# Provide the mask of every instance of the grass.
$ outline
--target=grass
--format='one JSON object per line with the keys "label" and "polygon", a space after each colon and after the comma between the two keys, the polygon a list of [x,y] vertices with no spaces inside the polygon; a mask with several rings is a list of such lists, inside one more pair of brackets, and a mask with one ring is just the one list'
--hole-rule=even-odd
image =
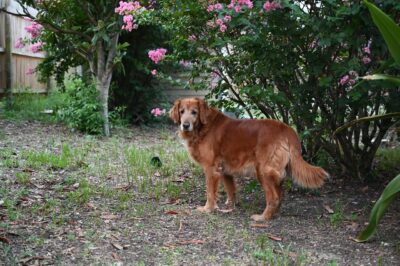
{"label": "grass", "polygon": [[33,121],[33,120],[45,122],[53,122],[56,120],[54,115],[44,113],[45,110],[53,110],[53,113],[61,106],[64,100],[64,95],[58,92],[53,92],[47,95],[26,93],[27,94],[21,94],[15,95],[12,99],[11,103],[11,107],[6,107],[6,101],[4,98],[0,103],[0,109],[4,112],[0,112],[0,116],[8,120],[17,121]]}

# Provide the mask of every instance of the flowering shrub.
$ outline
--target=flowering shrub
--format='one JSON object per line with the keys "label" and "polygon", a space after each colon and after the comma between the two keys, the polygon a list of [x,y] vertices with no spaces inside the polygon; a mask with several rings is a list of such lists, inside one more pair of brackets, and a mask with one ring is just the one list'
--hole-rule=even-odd
{"label": "flowering shrub", "polygon": [[167,50],[163,48],[157,48],[159,49],[149,51],[148,54],[150,59],[156,64],[157,64],[164,59],[167,52]]}
{"label": "flowering shrub", "polygon": [[[372,84],[357,86],[359,77],[371,73],[387,60],[387,52],[382,54],[385,49],[382,39],[367,16],[367,10],[360,5],[360,1],[346,2],[336,0],[324,3],[320,1],[238,1],[197,1],[181,0],[179,4],[162,1],[164,18],[163,23],[171,32],[173,39],[174,56],[179,60],[193,61],[191,82],[189,86],[195,89],[209,89],[209,99],[216,105],[248,117],[265,117],[277,119],[295,125],[302,138],[306,155],[311,159],[326,158],[327,154],[346,169],[350,175],[360,177],[360,173],[368,173],[375,153],[380,141],[391,124],[390,120],[367,123],[342,133],[335,142],[330,135],[337,127],[354,118],[392,110],[395,106],[394,102],[399,100],[399,92]],[[381,1],[381,7],[394,13],[394,18],[399,16],[400,5],[396,0]],[[198,77],[203,77],[208,72],[209,79],[199,81]]]}
{"label": "flowering shrub", "polygon": [[151,110],[151,114],[156,117],[157,117],[161,116],[165,114],[165,110],[163,109],[161,109],[157,107],[158,108],[155,108]]}

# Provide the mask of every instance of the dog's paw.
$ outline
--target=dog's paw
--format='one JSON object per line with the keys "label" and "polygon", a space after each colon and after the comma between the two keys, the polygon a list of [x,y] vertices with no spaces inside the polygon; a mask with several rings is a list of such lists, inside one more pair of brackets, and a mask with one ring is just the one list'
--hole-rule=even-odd
{"label": "dog's paw", "polygon": [[210,213],[215,209],[211,208],[210,208],[206,206],[200,206],[196,208],[198,209],[197,210],[204,213]]}
{"label": "dog's paw", "polygon": [[258,222],[269,220],[265,218],[264,215],[255,214],[251,216],[251,219],[257,222]]}
{"label": "dog's paw", "polygon": [[229,209],[234,209],[235,207],[235,202],[231,200],[227,199],[225,203],[226,208]]}

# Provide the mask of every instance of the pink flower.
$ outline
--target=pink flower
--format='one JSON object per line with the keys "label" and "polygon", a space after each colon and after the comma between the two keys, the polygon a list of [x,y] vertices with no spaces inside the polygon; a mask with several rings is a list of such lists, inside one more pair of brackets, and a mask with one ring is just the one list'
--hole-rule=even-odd
{"label": "pink flower", "polygon": [[238,5],[234,7],[235,12],[238,13],[241,11],[241,6]]}
{"label": "pink flower", "polygon": [[266,1],[263,6],[264,10],[267,12],[268,12],[278,9],[282,9],[282,5],[280,0],[278,3],[276,3],[273,1],[269,2],[271,1]]}
{"label": "pink flower", "polygon": [[341,84],[339,85],[343,85],[342,86],[346,84],[346,82],[347,84],[350,78],[349,75],[346,75],[341,78],[339,83]]}
{"label": "pink flower", "polygon": [[367,54],[368,54],[372,53],[370,52],[370,48],[371,47],[367,46],[363,48],[363,52]]}
{"label": "pink flower", "polygon": [[39,42],[32,44],[30,48],[30,49],[33,53],[37,53],[43,50],[42,49],[42,48],[44,44],[45,43]]}
{"label": "pink flower", "polygon": [[156,69],[153,69],[151,72],[152,75],[155,76],[156,76],[158,72],[157,71]]}
{"label": "pink flower", "polygon": [[138,1],[130,2],[119,1],[119,7],[115,8],[115,13],[117,13],[120,15],[125,15],[130,13],[134,13],[141,9],[142,7]]}
{"label": "pink flower", "polygon": [[25,27],[25,29],[31,36],[31,38],[37,38],[40,34],[43,28],[43,26],[38,23],[34,21],[29,25]]}
{"label": "pink flower", "polygon": [[14,47],[18,49],[23,48],[25,46],[24,42],[22,38],[18,38],[16,42]]}
{"label": "pink flower", "polygon": [[225,23],[226,22],[230,22],[232,18],[230,15],[226,15],[224,18]]}
{"label": "pink flower", "polygon": [[216,24],[220,26],[224,24],[224,21],[221,19],[217,19],[216,22]]}
{"label": "pink flower", "polygon": [[28,75],[33,75],[35,73],[35,69],[31,68],[29,68],[26,72],[25,74]]}
{"label": "pink flower", "polygon": [[209,12],[213,12],[214,10],[214,5],[209,5],[207,8],[208,13]]}
{"label": "pink flower", "polygon": [[218,3],[214,5],[214,9],[217,10],[222,10],[223,7],[221,3]]}
{"label": "pink flower", "polygon": [[157,64],[165,58],[165,53],[166,55],[167,50],[163,48],[157,48],[159,49],[149,51],[148,54],[149,58],[156,64]]}
{"label": "pink flower", "polygon": [[196,35],[193,34],[189,36],[188,39],[190,41],[196,41],[197,39]]}
{"label": "pink flower", "polygon": [[186,67],[190,66],[191,64],[191,62],[186,60],[181,60],[179,63],[181,66]]}
{"label": "pink flower", "polygon": [[348,82],[349,85],[351,86],[355,84],[357,82],[353,79],[350,79]]}
{"label": "pink flower", "polygon": [[371,60],[368,56],[364,56],[362,59],[362,61],[365,65],[370,63],[371,61]]}
{"label": "pink flower", "polygon": [[220,25],[220,29],[219,27],[220,31],[221,32],[225,32],[227,30],[227,26],[224,24]]}
{"label": "pink flower", "polygon": [[162,116],[165,112],[166,111],[159,109],[161,108],[155,108],[151,110],[151,114],[155,116],[155,117]]}

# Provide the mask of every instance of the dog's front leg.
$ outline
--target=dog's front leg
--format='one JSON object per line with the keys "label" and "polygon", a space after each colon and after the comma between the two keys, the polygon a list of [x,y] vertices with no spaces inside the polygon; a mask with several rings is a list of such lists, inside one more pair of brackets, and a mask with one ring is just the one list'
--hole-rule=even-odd
{"label": "dog's front leg", "polygon": [[205,206],[198,207],[197,209],[202,212],[211,212],[216,208],[218,208],[217,203],[217,193],[218,189],[219,181],[221,178],[221,174],[213,167],[209,167],[204,169],[205,171],[206,180],[207,200]]}

